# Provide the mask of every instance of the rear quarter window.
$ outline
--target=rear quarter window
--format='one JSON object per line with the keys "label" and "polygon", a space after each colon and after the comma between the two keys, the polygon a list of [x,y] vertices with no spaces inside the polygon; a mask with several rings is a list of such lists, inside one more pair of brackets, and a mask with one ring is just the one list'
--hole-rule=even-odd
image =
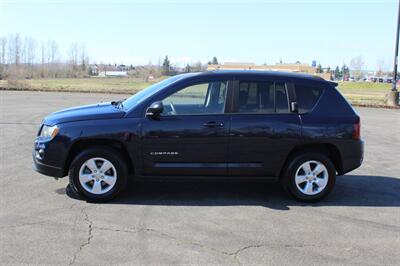
{"label": "rear quarter window", "polygon": [[298,107],[300,113],[307,113],[311,111],[313,109],[321,95],[324,89],[320,87],[318,87],[300,84],[295,84],[295,90]]}

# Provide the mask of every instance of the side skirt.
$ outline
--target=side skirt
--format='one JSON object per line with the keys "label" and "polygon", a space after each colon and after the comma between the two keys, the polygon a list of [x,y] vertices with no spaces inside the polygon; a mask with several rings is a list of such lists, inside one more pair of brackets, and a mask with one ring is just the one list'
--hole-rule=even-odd
{"label": "side skirt", "polygon": [[209,181],[233,181],[231,182],[239,181],[243,182],[244,181],[253,181],[262,182],[275,183],[279,181],[279,177],[267,177],[257,176],[253,177],[245,176],[234,176],[230,177],[222,176],[134,176],[133,179],[139,181],[148,181],[152,180],[157,181]]}

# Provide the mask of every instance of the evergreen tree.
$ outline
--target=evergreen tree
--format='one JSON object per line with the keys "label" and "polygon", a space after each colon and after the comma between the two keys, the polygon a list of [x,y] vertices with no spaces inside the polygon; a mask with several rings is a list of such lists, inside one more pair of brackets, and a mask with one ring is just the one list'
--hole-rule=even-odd
{"label": "evergreen tree", "polygon": [[170,70],[170,62],[168,58],[168,56],[166,56],[164,60],[162,66],[164,76],[165,75],[169,74]]}
{"label": "evergreen tree", "polygon": [[342,73],[342,79],[344,80],[349,78],[350,76],[350,72],[349,67],[348,67],[344,64],[342,67],[341,71]]}
{"label": "evergreen tree", "polygon": [[212,60],[212,64],[215,65],[219,64],[218,63],[217,57],[214,56]]}
{"label": "evergreen tree", "polygon": [[320,63],[319,65],[318,63],[317,70],[316,69],[317,73],[323,73],[322,67]]}
{"label": "evergreen tree", "polygon": [[339,67],[340,66],[336,66],[335,71],[334,69],[334,73],[335,79],[341,79],[342,77],[342,73]]}

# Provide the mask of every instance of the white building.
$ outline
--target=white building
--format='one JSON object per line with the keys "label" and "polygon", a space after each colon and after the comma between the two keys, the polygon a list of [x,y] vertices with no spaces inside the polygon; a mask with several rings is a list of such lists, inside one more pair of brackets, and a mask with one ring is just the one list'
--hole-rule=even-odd
{"label": "white building", "polygon": [[127,71],[103,71],[99,72],[98,76],[101,77],[127,77]]}

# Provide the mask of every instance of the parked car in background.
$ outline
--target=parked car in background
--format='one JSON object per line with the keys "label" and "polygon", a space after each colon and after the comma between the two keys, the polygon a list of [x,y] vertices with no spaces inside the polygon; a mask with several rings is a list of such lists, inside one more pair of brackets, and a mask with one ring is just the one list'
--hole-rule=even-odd
{"label": "parked car in background", "polygon": [[370,77],[370,81],[375,83],[376,81],[377,83],[378,78],[376,77]]}
{"label": "parked car in background", "polygon": [[360,118],[336,88],[337,84],[318,77],[300,74],[276,72],[246,71],[213,71],[200,73],[192,73],[175,76],[144,89],[126,100],[71,108],[56,112],[44,118],[37,135],[33,151],[34,169],[41,173],[59,178],[68,175],[71,188],[86,200],[98,202],[112,199],[124,189],[128,180],[149,180],[153,179],[170,180],[206,179],[249,180],[280,182],[287,192],[300,201],[309,202],[320,200],[333,189],[337,175],[342,175],[360,166],[363,159],[363,142],[360,136]]}
{"label": "parked car in background", "polygon": [[393,78],[389,77],[385,77],[384,81],[387,83],[392,83],[393,82]]}

